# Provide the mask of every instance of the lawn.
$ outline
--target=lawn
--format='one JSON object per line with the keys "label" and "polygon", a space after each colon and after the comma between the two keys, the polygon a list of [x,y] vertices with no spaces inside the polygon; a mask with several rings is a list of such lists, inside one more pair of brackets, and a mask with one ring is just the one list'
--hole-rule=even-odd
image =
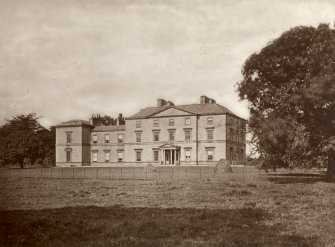
{"label": "lawn", "polygon": [[160,181],[156,180],[60,179],[24,178],[0,178],[0,225],[0,243],[4,246],[207,246],[335,246],[335,183],[327,182],[320,175],[278,174],[260,179],[247,179],[222,178],[198,180],[172,180]]}

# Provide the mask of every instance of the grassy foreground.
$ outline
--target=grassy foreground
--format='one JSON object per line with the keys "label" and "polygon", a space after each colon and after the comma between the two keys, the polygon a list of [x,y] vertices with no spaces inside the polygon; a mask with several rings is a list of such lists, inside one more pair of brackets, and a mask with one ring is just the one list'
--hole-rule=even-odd
{"label": "grassy foreground", "polygon": [[328,183],[318,176],[281,176],[272,176],[265,180],[227,180],[222,179],[211,180],[167,181],[114,180],[26,179],[0,179],[0,226],[0,243],[4,246],[333,246],[335,242],[335,183]]}

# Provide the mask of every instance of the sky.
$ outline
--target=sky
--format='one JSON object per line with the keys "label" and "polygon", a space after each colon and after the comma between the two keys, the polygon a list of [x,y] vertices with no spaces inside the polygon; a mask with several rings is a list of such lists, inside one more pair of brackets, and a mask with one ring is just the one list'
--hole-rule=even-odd
{"label": "sky", "polygon": [[127,117],[146,107],[156,106],[157,97],[173,101],[176,105],[198,103],[201,95],[206,95],[214,99],[220,104],[227,107],[241,117],[248,118],[248,103],[239,100],[235,84],[242,79],[241,68],[248,57],[291,28],[299,25],[316,26],[320,23],[329,23],[332,27],[335,22],[335,0],[288,0],[272,1],[266,0],[176,1],[168,0],[164,1],[68,0],[64,1],[0,0],[0,125],[15,115],[35,112],[40,117],[40,122],[46,127],[72,119],[88,119],[93,114],[110,115],[114,117],[121,113]]}

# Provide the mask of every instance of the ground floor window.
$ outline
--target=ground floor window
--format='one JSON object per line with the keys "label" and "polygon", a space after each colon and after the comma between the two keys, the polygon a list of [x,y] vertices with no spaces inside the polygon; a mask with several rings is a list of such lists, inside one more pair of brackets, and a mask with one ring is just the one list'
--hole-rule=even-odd
{"label": "ground floor window", "polygon": [[142,151],[141,150],[137,150],[136,153],[136,160],[137,162],[141,162],[142,158]]}
{"label": "ground floor window", "polygon": [[98,162],[98,151],[92,151],[92,162]]}
{"label": "ground floor window", "polygon": [[192,150],[189,149],[185,150],[185,159],[186,161],[190,161],[191,159],[191,151]]}
{"label": "ground floor window", "polygon": [[110,160],[110,151],[105,151],[105,162],[109,162]]}
{"label": "ground floor window", "polygon": [[214,160],[214,150],[207,150],[207,160],[210,161]]}
{"label": "ground floor window", "polygon": [[123,151],[118,151],[118,162],[123,162]]}
{"label": "ground floor window", "polygon": [[71,162],[71,150],[66,150],[66,162]]}
{"label": "ground floor window", "polygon": [[153,157],[154,161],[157,161],[155,162],[159,161],[159,151],[158,150],[154,150],[153,153]]}

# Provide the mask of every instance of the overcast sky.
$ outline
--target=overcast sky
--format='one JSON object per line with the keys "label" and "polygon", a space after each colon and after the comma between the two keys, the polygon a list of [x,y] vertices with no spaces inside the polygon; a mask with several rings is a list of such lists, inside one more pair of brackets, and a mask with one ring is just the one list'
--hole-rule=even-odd
{"label": "overcast sky", "polygon": [[295,0],[271,1],[267,0],[243,1],[229,0],[213,1],[98,1],[70,0],[62,1],[0,0],[0,124],[14,115],[35,112],[42,117],[41,122],[45,127],[72,119],[88,119],[93,112],[115,116],[119,113],[130,116],[142,108],[156,105],[156,99],[160,97],[172,101],[176,104],[198,103],[200,95],[206,94],[242,117],[248,118],[247,103],[239,101],[234,85],[241,79],[241,68],[248,56],[258,51],[270,41],[292,27],[300,25],[309,25],[316,26],[320,23],[330,23],[332,26],[335,21],[335,0]]}

